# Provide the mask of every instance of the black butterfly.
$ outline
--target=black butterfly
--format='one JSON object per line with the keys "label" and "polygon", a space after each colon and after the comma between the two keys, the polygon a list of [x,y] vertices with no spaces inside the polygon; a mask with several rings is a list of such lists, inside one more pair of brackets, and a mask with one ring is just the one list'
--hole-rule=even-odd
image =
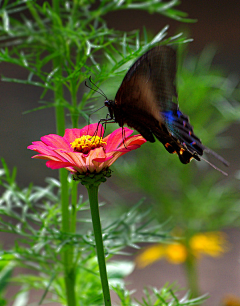
{"label": "black butterfly", "polygon": [[[185,164],[189,163],[193,158],[199,161],[202,159],[203,151],[210,153],[226,165],[229,165],[228,162],[216,153],[203,145],[198,137],[193,133],[193,129],[189,122],[188,117],[181,112],[178,107],[178,101],[175,83],[176,71],[176,54],[174,50],[167,46],[158,46],[153,48],[140,57],[131,67],[125,76],[114,100],[105,100],[105,106],[107,106],[109,111],[109,115],[108,119],[102,119],[101,122],[115,121],[121,128],[125,124],[135,129],[147,140],[151,142],[155,142],[155,137],[161,142],[169,153],[177,153],[181,162]],[[210,165],[225,174],[227,174],[212,164]]]}

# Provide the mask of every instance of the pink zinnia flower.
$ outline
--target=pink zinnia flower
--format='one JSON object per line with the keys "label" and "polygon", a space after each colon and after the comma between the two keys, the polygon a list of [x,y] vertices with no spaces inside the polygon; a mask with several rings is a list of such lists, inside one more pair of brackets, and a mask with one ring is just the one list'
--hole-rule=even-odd
{"label": "pink zinnia flower", "polygon": [[27,148],[41,153],[32,157],[33,158],[44,159],[48,160],[46,165],[52,169],[66,168],[68,170],[72,173],[77,173],[81,174],[88,173],[98,173],[103,170],[108,168],[121,156],[140,147],[140,146],[147,141],[140,135],[136,135],[129,137],[134,131],[127,128],[120,128],[104,138],[100,137],[104,132],[103,125],[95,123],[84,127],[83,129],[66,129],[63,137],[55,134],[51,134],[41,137],[41,141],[34,142]]}

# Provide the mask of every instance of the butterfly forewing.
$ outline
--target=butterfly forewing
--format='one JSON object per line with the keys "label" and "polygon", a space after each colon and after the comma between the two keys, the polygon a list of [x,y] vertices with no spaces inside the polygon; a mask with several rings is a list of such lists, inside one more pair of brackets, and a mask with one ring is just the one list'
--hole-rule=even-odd
{"label": "butterfly forewing", "polygon": [[[152,49],[139,58],[128,71],[115,97],[115,102],[123,108],[129,109],[130,108],[136,111],[139,111],[144,113],[148,113],[159,119],[159,112],[161,112],[164,107],[169,107],[172,101],[177,100],[177,95],[175,86],[176,64],[176,56],[174,50],[166,46],[160,46]],[[177,108],[177,104],[172,107]]]}

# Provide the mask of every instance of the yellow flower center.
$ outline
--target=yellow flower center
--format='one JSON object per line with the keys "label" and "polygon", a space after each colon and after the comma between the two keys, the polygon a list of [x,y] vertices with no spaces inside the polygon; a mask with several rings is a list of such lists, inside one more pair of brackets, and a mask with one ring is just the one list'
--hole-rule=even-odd
{"label": "yellow flower center", "polygon": [[83,135],[82,137],[78,138],[76,138],[71,144],[70,142],[72,149],[73,147],[74,151],[79,152],[86,154],[91,150],[102,146],[107,143],[103,141],[102,142],[102,137],[97,136]]}

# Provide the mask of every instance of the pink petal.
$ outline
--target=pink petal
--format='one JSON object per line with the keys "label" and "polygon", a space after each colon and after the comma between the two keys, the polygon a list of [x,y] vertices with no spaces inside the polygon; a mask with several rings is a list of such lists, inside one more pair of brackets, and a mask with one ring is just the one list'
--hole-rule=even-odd
{"label": "pink petal", "polygon": [[103,149],[102,147],[100,148],[98,148],[93,151],[91,151],[95,153],[91,155],[92,160],[96,162],[104,162],[109,159],[112,158],[112,153],[106,154]]}
{"label": "pink petal", "polygon": [[30,158],[41,159],[50,160],[59,161],[59,159],[55,157],[47,155],[37,154],[39,155],[35,155]]}
{"label": "pink petal", "polygon": [[119,152],[116,152],[112,157],[112,158],[105,162],[105,165],[108,167],[110,167],[118,158],[128,152],[123,153]]}
{"label": "pink petal", "polygon": [[82,153],[74,152],[61,152],[60,150],[59,155],[64,159],[68,161],[75,170],[80,172],[81,171],[86,172],[87,170],[87,165],[86,165],[84,157]]}
{"label": "pink petal", "polygon": [[94,136],[92,135],[99,136],[99,137],[104,134],[104,129],[102,125],[97,123],[96,123],[83,127],[85,128],[79,129],[76,128],[72,129],[66,129],[63,138],[69,143],[73,142],[76,138],[79,138],[84,135],[87,135]]}
{"label": "pink petal", "polygon": [[[127,137],[131,135],[133,132],[134,131],[127,128],[121,129],[123,128],[120,128],[111,133],[107,140],[106,153],[113,151],[117,149],[119,145],[123,143],[123,141],[125,142]],[[105,141],[105,138],[102,140]]]}
{"label": "pink petal", "polygon": [[113,155],[110,156],[102,158],[94,158],[93,161],[98,162],[103,162],[108,161],[108,160],[113,158]]}
{"label": "pink petal", "polygon": [[93,160],[93,165],[96,172],[97,173],[101,172],[103,169],[107,167],[105,163],[105,162],[100,163]]}
{"label": "pink petal", "polygon": [[80,129],[75,128],[73,129],[65,129],[65,133],[63,137],[69,144],[75,140],[76,138],[80,138]]}
{"label": "pink petal", "polygon": [[32,142],[32,145],[30,145],[26,148],[32,150],[39,152],[41,152],[41,150],[47,150],[45,149],[49,150],[51,148],[47,146],[47,145],[40,141],[39,141]]}
{"label": "pink petal", "polygon": [[144,143],[146,142],[146,138],[145,140],[141,135],[135,135],[131,137],[130,137],[126,140],[125,145],[127,148],[127,150],[124,146],[124,144],[122,144],[120,148],[114,151],[117,152],[112,154],[113,155],[112,158],[106,159],[105,163],[105,167],[106,166],[110,167],[120,156],[122,156],[127,153],[138,148]]}
{"label": "pink petal", "polygon": [[47,162],[46,165],[48,167],[52,169],[56,169],[65,168],[71,166],[72,166],[71,163],[66,162],[62,162],[54,161],[51,160]]}
{"label": "pink petal", "polygon": [[93,136],[93,135],[97,136],[102,137],[102,136],[104,133],[104,127],[100,124],[96,123],[83,127],[85,128],[81,129],[80,135],[82,136],[84,135],[88,135]]}
{"label": "pink petal", "polygon": [[42,145],[39,144],[35,145],[36,144],[28,146],[28,150],[29,149],[36,151],[41,154],[44,155],[49,156],[53,156],[58,157],[57,153],[55,153],[55,150],[53,148],[49,147],[42,143],[41,143]]}
{"label": "pink petal", "polygon": [[102,168],[99,167],[99,163],[94,163],[95,159],[100,158],[104,159],[106,155],[102,146],[91,151],[90,152],[89,156],[86,158],[86,162],[88,166],[90,172],[94,172],[96,169],[96,172],[99,172]]}
{"label": "pink petal", "polygon": [[135,135],[131,137],[130,137],[126,140],[124,144],[123,144],[117,149],[114,151],[125,152],[126,152],[137,149],[138,148],[147,141],[147,140],[140,135]]}
{"label": "pink petal", "polygon": [[51,134],[41,137],[41,141],[48,146],[59,149],[60,148],[67,150],[69,150],[71,148],[69,143],[62,137],[58,135],[54,134]]}

